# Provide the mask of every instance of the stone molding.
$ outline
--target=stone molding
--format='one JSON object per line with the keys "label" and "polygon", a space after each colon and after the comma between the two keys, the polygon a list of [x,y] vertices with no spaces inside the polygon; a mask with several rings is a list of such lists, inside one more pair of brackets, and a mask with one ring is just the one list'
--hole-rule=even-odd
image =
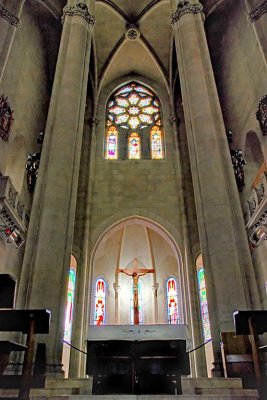
{"label": "stone molding", "polygon": [[205,16],[203,12],[203,7],[200,3],[192,4],[188,1],[184,0],[186,1],[180,1],[180,2],[177,6],[177,8],[175,12],[171,14],[171,25],[172,25],[180,20],[179,19],[183,17],[185,15],[190,13],[195,14],[196,14],[200,13],[203,21],[205,20]]}
{"label": "stone molding", "polygon": [[267,13],[267,1],[264,1],[261,5],[251,12],[249,14],[249,19],[251,22],[252,23],[258,20],[263,14]]}
{"label": "stone molding", "polygon": [[19,27],[20,23],[20,20],[4,7],[0,4],[0,17],[1,17],[7,21],[12,25],[16,27]]}
{"label": "stone molding", "polygon": [[86,20],[90,25],[94,25],[95,23],[95,17],[89,13],[87,5],[84,3],[80,2],[75,6],[65,6],[63,9],[63,14],[61,20],[62,24],[64,24],[65,19],[66,15],[73,16],[75,15],[80,16]]}

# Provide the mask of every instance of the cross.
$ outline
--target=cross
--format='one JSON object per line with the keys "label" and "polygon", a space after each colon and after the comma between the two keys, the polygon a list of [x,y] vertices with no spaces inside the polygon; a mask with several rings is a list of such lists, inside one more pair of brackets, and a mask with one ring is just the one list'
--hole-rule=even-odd
{"label": "cross", "polygon": [[139,312],[138,307],[139,309],[138,294],[138,281],[140,276],[144,276],[148,273],[154,273],[156,269],[152,269],[138,268],[138,264],[137,259],[136,257],[133,262],[133,268],[129,269],[125,269],[117,268],[116,272],[125,274],[132,277],[133,279],[134,309],[134,325],[139,325]]}

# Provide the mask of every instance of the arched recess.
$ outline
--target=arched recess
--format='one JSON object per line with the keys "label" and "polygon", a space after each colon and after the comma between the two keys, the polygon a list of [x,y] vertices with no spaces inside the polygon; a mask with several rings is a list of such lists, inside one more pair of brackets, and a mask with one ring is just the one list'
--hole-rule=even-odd
{"label": "arched recess", "polygon": [[117,272],[118,268],[130,270],[134,267],[156,271],[139,277],[142,302],[142,323],[146,324],[163,323],[168,323],[167,290],[166,282],[170,276],[174,277],[178,281],[180,303],[179,308],[181,314],[179,322],[184,324],[185,307],[183,298],[181,258],[178,246],[164,228],[149,220],[137,216],[133,216],[117,223],[107,230],[99,239],[92,254],[91,264],[92,272],[91,279],[90,310],[89,323],[94,325],[94,307],[95,285],[100,276],[104,279],[109,289],[106,298],[106,325],[122,324],[130,325],[132,321],[131,311],[132,305],[133,278],[123,272]]}
{"label": "arched recess", "polygon": [[251,187],[252,183],[256,176],[258,171],[264,160],[264,157],[259,139],[257,133],[253,132],[254,131],[249,131],[246,136],[245,145],[245,150],[244,157],[245,155],[246,164],[244,168],[245,170],[245,191],[246,195],[243,197],[247,197],[251,191]]}

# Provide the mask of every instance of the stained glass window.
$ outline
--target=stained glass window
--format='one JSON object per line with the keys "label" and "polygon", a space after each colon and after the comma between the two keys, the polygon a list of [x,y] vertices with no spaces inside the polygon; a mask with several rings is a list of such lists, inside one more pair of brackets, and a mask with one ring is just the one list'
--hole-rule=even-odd
{"label": "stained glass window", "polygon": [[106,320],[106,284],[104,280],[105,279],[100,278],[96,280],[95,288],[95,292],[94,313],[94,325],[104,325]]}
{"label": "stained glass window", "polygon": [[167,292],[167,302],[168,322],[170,324],[179,324],[179,316],[178,299],[177,280],[172,277],[167,280],[166,294]]}
{"label": "stained glass window", "polygon": [[[160,104],[151,91],[140,85],[133,83],[126,86],[116,92],[111,100],[108,104],[108,119],[116,122],[114,123],[124,129],[135,129],[138,127],[142,129],[155,123],[159,119],[160,111]],[[145,116],[150,116],[150,118],[144,119]],[[116,116],[120,116],[122,118],[113,118]],[[143,119],[141,119],[141,115],[143,115]],[[126,120],[128,124],[125,124]]]}
{"label": "stained glass window", "polygon": [[[147,139],[142,137],[142,158],[160,159],[164,159],[163,142],[163,132],[161,123],[160,108],[160,103],[158,99],[150,90],[143,86],[133,82],[123,87],[113,94],[107,104],[107,117],[106,140],[106,146],[105,155],[106,159],[114,160],[119,158],[125,159],[126,154],[119,154],[119,138],[121,135],[128,135],[128,147],[127,151],[128,159],[141,159],[141,137],[137,134],[145,128],[149,128],[146,133],[150,135],[150,145],[147,145]],[[129,134],[125,132],[123,130],[128,130]],[[123,137],[121,143],[125,143]],[[124,145],[120,147],[124,151]]]}
{"label": "stained glass window", "polygon": [[[144,323],[143,306],[142,286],[142,283],[139,279],[138,284],[138,304],[139,320],[139,324],[143,324]],[[134,287],[132,282],[131,298],[130,301],[130,324],[133,325],[134,325]]]}
{"label": "stained glass window", "polygon": [[202,321],[204,340],[206,341],[210,339],[211,338],[210,325],[208,309],[208,304],[207,300],[206,287],[204,271],[203,267],[202,267],[198,269],[197,278],[198,276],[198,286],[199,290],[200,302]]}
{"label": "stained glass window", "polygon": [[141,157],[141,151],[140,136],[136,133],[132,133],[129,135],[128,142],[128,158],[131,159],[140,159]]}
{"label": "stained glass window", "polygon": [[64,340],[68,342],[72,341],[71,340],[71,334],[73,315],[73,311],[74,297],[75,287],[76,273],[75,269],[71,268],[70,269],[69,273],[68,288],[67,296],[66,313],[65,317],[64,334]]}
{"label": "stained glass window", "polygon": [[151,158],[154,159],[163,159],[164,154],[163,151],[162,135],[161,128],[158,126],[154,126],[151,130],[150,136],[151,148]]}
{"label": "stained glass window", "polygon": [[112,160],[117,159],[118,157],[118,132],[117,128],[113,126],[109,126],[108,128],[106,142],[106,158]]}

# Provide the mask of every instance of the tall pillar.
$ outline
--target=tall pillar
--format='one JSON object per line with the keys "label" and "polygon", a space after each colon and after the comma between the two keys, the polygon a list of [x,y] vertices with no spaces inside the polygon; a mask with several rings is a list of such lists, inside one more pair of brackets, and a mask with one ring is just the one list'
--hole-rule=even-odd
{"label": "tall pillar", "polygon": [[260,49],[262,53],[266,67],[267,67],[267,0],[245,0],[247,8],[249,15],[249,19],[254,29],[258,43]]}
{"label": "tall pillar", "polygon": [[63,29],[49,110],[46,127],[39,174],[35,190],[21,278],[18,297],[18,306],[30,308],[46,308],[51,310],[51,319],[50,332],[46,340],[47,346],[47,360],[48,370],[52,373],[62,372],[61,367],[65,309],[69,268],[74,228],[77,191],[86,98],[92,34],[95,20],[91,14],[94,4],[94,0],[70,0],[63,11]]}
{"label": "tall pillar", "polygon": [[2,80],[3,74],[5,69],[9,54],[11,48],[15,33],[20,24],[20,17],[21,13],[25,0],[1,0],[0,5],[0,85]]}
{"label": "tall pillar", "polygon": [[220,361],[220,331],[234,331],[233,320],[233,312],[237,309],[245,309],[259,306],[259,301],[254,273],[237,190],[229,153],[224,124],[221,111],[211,63],[203,23],[204,17],[202,5],[196,0],[185,1],[171,0],[171,4],[173,13],[171,18],[176,48],[189,151],[201,248],[204,260],[214,354],[215,363]]}

